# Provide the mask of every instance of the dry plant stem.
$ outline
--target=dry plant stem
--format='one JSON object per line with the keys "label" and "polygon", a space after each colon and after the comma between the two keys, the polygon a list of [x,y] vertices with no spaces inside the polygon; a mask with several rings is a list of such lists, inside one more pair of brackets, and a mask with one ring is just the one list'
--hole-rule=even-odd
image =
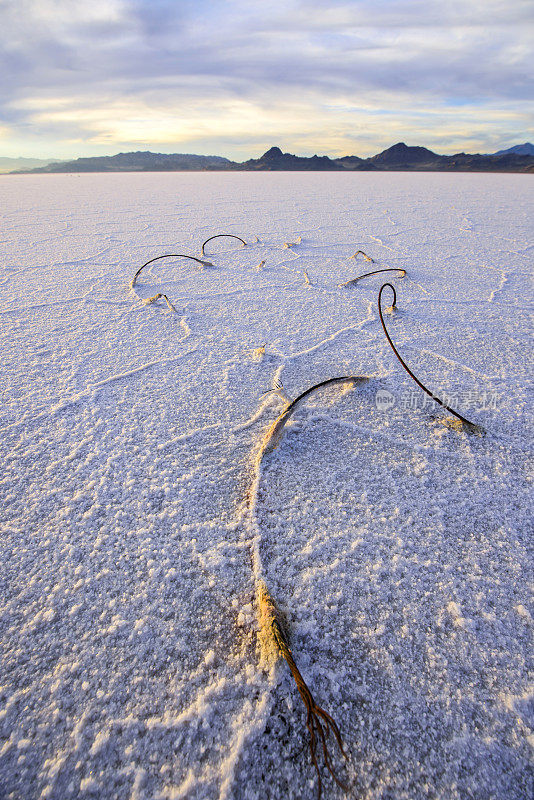
{"label": "dry plant stem", "polygon": [[326,766],[337,785],[346,792],[350,791],[347,786],[341,782],[335,773],[328,749],[327,738],[331,730],[343,756],[347,758],[338,726],[331,716],[323,709],[317,705],[293,658],[283,620],[263,581],[258,586],[258,599],[263,626],[268,628],[268,632],[274,641],[280,653],[287,663],[307,712],[306,724],[308,729],[310,738],[309,742],[311,759],[317,775],[318,785],[318,799],[322,793],[322,780],[316,754],[318,740],[320,741]]}
{"label": "dry plant stem", "polygon": [[286,424],[292,416],[301,402],[313,392],[325,386],[343,383],[359,383],[368,380],[367,376],[345,376],[326,380],[309,388],[290,403],[282,413],[275,421],[269,430],[265,439],[260,455],[259,460],[265,455],[274,450],[279,442],[284,428]]}
{"label": "dry plant stem", "polygon": [[281,381],[277,380],[272,388],[263,392],[259,397],[263,397],[268,394],[272,393],[276,393],[281,397],[286,400],[287,404],[292,402],[285,396],[284,391],[284,387]]}
{"label": "dry plant stem", "polygon": [[363,250],[359,250],[355,252],[351,258],[355,258],[360,254],[364,256],[365,260],[370,261],[368,262],[374,263],[374,259],[366,254]]}
{"label": "dry plant stem", "polygon": [[[322,781],[317,756],[317,743],[320,742],[326,767],[337,785],[345,791],[349,791],[348,787],[340,781],[335,772],[330,758],[327,739],[331,731],[342,754],[346,758],[339,729],[332,717],[323,709],[317,705],[293,658],[281,616],[267,590],[264,583],[260,581],[258,588],[258,602],[260,618],[260,630],[265,648],[265,638],[273,640],[287,663],[307,712],[306,723],[309,734],[310,755],[318,780],[318,799],[322,796]],[[288,405],[271,427],[262,445],[257,461],[258,477],[263,457],[277,446],[286,423],[291,417],[302,401],[315,391],[323,387],[344,383],[360,383],[368,380],[367,376],[348,376],[325,380],[309,388]],[[274,391],[278,391],[281,384],[277,383]]]}
{"label": "dry plant stem", "polygon": [[229,234],[218,234],[211,237],[204,241],[202,245],[201,252],[202,255],[206,255],[204,249],[206,244],[214,239],[223,237],[232,238],[239,240],[245,247],[247,243],[239,237],[235,235]]}
{"label": "dry plant stem", "polygon": [[402,273],[400,277],[404,277],[407,273],[405,269],[399,268],[385,268],[382,269],[363,274],[342,284],[339,284],[340,289],[342,287],[349,286],[354,284],[358,281],[364,278],[377,274],[387,272],[398,272]]}
{"label": "dry plant stem", "polygon": [[401,268],[385,268],[374,271],[358,276],[357,280],[377,274],[385,272],[398,272],[402,273],[400,277],[404,277],[407,273],[405,269]]}
{"label": "dry plant stem", "polygon": [[169,309],[176,312],[176,309],[172,303],[168,299],[167,295],[161,293],[157,293],[157,294],[150,298],[144,301],[144,305],[155,303],[159,298],[164,298],[166,302]]}
{"label": "dry plant stem", "polygon": [[164,258],[177,257],[185,258],[193,260],[203,266],[213,266],[210,262],[204,261],[195,257],[187,255],[181,254],[165,254],[167,255],[162,255],[149,260],[138,269],[133,278],[130,284],[130,288],[134,287],[137,279],[142,270],[148,265],[153,262]]}
{"label": "dry plant stem", "polygon": [[406,371],[421,389],[441,406],[452,414],[471,429],[480,429],[480,427],[470,421],[444,403],[420,382],[404,361],[397,350],[386,328],[383,316],[381,304],[382,294],[385,288],[390,288],[393,293],[393,300],[391,308],[396,309],[396,291],[392,284],[386,283],[379,289],[378,302],[378,309],[381,323],[387,339],[393,351],[403,367]]}
{"label": "dry plant stem", "polygon": [[280,625],[276,619],[272,624],[272,632],[279,649],[288,665],[307,712],[306,724],[310,735],[310,749],[311,759],[317,774],[318,786],[318,799],[322,795],[322,781],[316,753],[317,743],[317,733],[321,742],[325,764],[332,777],[338,786],[347,792],[349,788],[339,780],[334,771],[328,751],[327,740],[328,734],[332,731],[341,752],[347,758],[343,745],[339,728],[331,716],[323,709],[317,705],[295,662]]}

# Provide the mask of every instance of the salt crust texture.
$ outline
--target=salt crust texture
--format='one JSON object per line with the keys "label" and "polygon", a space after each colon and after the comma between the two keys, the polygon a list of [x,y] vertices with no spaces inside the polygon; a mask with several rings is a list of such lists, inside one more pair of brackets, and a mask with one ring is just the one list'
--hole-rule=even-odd
{"label": "salt crust texture", "polygon": [[[528,300],[533,261],[531,176],[420,174],[174,174],[1,176],[0,308],[2,345],[0,591],[0,797],[12,800],[235,798],[315,798],[316,790],[299,699],[283,664],[270,672],[260,668],[250,534],[244,503],[253,474],[255,448],[285,404],[278,394],[260,395],[280,380],[291,399],[313,384],[340,375],[369,375],[366,386],[318,392],[297,411],[262,470],[255,506],[262,574],[288,621],[295,657],[314,695],[340,724],[350,757],[347,774],[358,797],[368,800],[523,800],[532,794],[532,613],[527,550],[532,531],[527,469],[532,433]],[[383,266],[407,268],[407,277],[396,279],[399,311],[387,320],[392,337],[419,377],[439,395],[489,399],[463,411],[488,432],[482,437],[449,428],[446,412],[422,406],[424,397],[395,360],[380,327],[376,306],[380,275],[343,289],[337,286],[370,268],[349,257],[360,248]],[[251,244],[220,238],[206,247],[215,267],[198,270],[192,262],[164,260],[144,270],[133,291],[127,285],[142,262],[168,251],[200,255],[201,241],[218,232],[236,233]],[[396,402],[387,412],[376,407],[376,391],[389,390]],[[142,302],[163,292],[176,308]],[[341,792],[325,777],[325,796],[339,798]]]}

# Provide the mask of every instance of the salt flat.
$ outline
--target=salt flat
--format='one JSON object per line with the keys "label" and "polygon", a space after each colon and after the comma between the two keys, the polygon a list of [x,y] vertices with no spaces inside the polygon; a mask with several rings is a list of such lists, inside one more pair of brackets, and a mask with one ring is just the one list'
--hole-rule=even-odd
{"label": "salt flat", "polygon": [[[451,174],[173,173],[148,174],[1,176],[0,291],[2,361],[0,671],[0,796],[12,799],[315,798],[318,786],[309,756],[303,706],[284,662],[268,673],[259,664],[255,591],[262,576],[288,620],[294,655],[318,703],[338,721],[350,760],[335,764],[361,799],[523,799],[531,794],[533,732],[531,563],[527,554],[532,532],[528,472],[532,427],[529,295],[532,290],[532,177],[527,175]],[[431,406],[394,357],[380,326],[376,302],[381,275],[342,288],[338,285],[373,268],[404,267],[407,276],[385,275],[396,286],[398,311],[386,320],[392,337],[419,378],[487,431],[478,436],[453,427],[446,412]],[[289,422],[279,446],[263,464],[252,518],[247,504],[259,442],[285,405],[277,393],[262,394],[280,380],[290,400],[317,382],[341,375],[368,375],[366,385],[316,392]],[[203,240],[223,231],[247,240],[217,239],[205,248],[213,268],[178,259],[159,260],[142,271],[134,290],[128,284],[141,263],[166,252],[199,254]],[[160,292],[166,293],[176,310],[142,302]],[[324,796],[345,796],[325,774]],[[390,408],[377,407],[377,392],[389,392]],[[359,248],[377,261],[376,267],[353,255]]]}

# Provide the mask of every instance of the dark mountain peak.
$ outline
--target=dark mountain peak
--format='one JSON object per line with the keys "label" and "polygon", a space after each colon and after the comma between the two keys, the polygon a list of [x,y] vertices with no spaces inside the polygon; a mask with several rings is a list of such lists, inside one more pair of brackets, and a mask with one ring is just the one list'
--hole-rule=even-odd
{"label": "dark mountain peak", "polygon": [[415,146],[407,146],[404,142],[400,142],[378,154],[370,159],[371,162],[388,166],[407,166],[424,163],[439,162],[443,158],[425,147]]}
{"label": "dark mountain peak", "polygon": [[280,158],[284,155],[282,151],[278,146],[273,146],[261,156],[261,160],[271,160]]}
{"label": "dark mountain peak", "polygon": [[283,170],[291,171],[310,170],[322,171],[327,170],[339,170],[344,168],[342,164],[339,164],[328,157],[315,155],[311,157],[296,156],[290,153],[285,153],[278,147],[272,147],[258,159],[251,159],[245,162],[241,167],[247,169],[254,169],[278,171]]}

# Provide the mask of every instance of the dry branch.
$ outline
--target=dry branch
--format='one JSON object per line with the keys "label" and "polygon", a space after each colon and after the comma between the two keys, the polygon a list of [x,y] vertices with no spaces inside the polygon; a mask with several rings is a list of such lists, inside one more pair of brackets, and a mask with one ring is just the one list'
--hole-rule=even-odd
{"label": "dry branch", "polygon": [[400,277],[404,277],[407,273],[405,269],[399,268],[385,268],[363,274],[344,283],[338,285],[339,288],[354,285],[360,280],[367,277],[377,274],[385,272],[398,272],[402,273]]}
{"label": "dry branch", "polygon": [[274,450],[277,446],[281,438],[283,430],[286,424],[291,418],[302,401],[315,391],[325,386],[343,383],[360,383],[368,380],[368,376],[345,376],[326,380],[309,388],[290,403],[278,418],[274,422],[268,432],[263,442],[259,457],[259,461],[266,455]]}
{"label": "dry branch", "polygon": [[149,264],[161,259],[173,257],[178,257],[193,260],[203,266],[214,266],[211,262],[201,260],[196,257],[191,256],[182,254],[165,254],[151,259],[144,264],[138,269],[133,278],[130,284],[130,288],[134,287],[137,279],[142,270]]}
{"label": "dry branch", "polygon": [[392,284],[386,283],[379,289],[378,302],[378,309],[381,323],[387,339],[393,351],[403,367],[406,371],[421,389],[441,406],[452,414],[471,430],[477,430],[482,431],[481,427],[473,423],[451,408],[442,401],[421,383],[408,366],[400,355],[393,342],[388,332],[384,321],[381,303],[382,295],[384,289],[389,288],[393,291],[393,301],[391,306],[392,310],[396,308],[396,291]]}
{"label": "dry branch", "polygon": [[204,249],[206,244],[214,239],[223,237],[232,238],[239,240],[245,247],[247,244],[243,239],[238,236],[231,234],[218,234],[208,238],[202,245],[201,252],[202,255],[206,254]]}
{"label": "dry branch", "polygon": [[334,770],[329,753],[327,741],[328,736],[331,731],[343,756],[347,758],[338,726],[332,717],[323,709],[317,705],[307,685],[294,660],[289,644],[287,627],[284,619],[268,591],[264,582],[260,581],[258,585],[258,603],[260,622],[260,642],[267,658],[271,659],[276,651],[284,658],[288,665],[304,705],[307,713],[306,722],[309,734],[309,743],[311,759],[317,775],[318,785],[318,799],[322,793],[322,780],[317,757],[317,744],[319,740],[322,746],[324,762],[331,776],[339,787],[348,792],[348,787],[340,781]]}
{"label": "dry branch", "polygon": [[357,250],[350,258],[352,258],[356,259],[359,254],[363,255],[364,259],[372,263],[374,263],[374,259],[366,254],[365,252],[361,250]]}

